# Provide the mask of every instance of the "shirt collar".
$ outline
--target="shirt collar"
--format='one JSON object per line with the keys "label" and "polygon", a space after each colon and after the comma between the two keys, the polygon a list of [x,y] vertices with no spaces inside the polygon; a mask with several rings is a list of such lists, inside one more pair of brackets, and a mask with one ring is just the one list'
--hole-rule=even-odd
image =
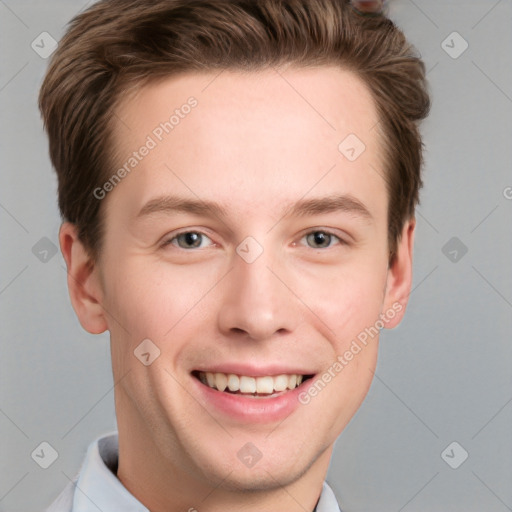
{"label": "shirt collar", "polygon": [[316,512],[341,512],[335,496],[328,484],[324,481],[322,492],[316,508]]}
{"label": "shirt collar", "polygon": [[84,463],[81,470],[74,495],[72,512],[89,512],[93,503],[101,512],[112,512],[120,510],[124,512],[149,512],[147,508],[138,501],[124,486],[110,468],[117,467],[118,449],[118,437],[117,432],[112,432],[97,439],[89,446]]}
{"label": "shirt collar", "polygon": [[[125,512],[150,512],[147,508],[143,505],[127,490],[116,476],[118,457],[118,433],[114,431],[96,439],[89,447],[77,483],[74,495],[72,512],[89,512],[92,505],[103,512],[111,512],[121,510]],[[339,512],[339,508],[333,492],[325,481],[322,492],[316,508],[316,512]]]}

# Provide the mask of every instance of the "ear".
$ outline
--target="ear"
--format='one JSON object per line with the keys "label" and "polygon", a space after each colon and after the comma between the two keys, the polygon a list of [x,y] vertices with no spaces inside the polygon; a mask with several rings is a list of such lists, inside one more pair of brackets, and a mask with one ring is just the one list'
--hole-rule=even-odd
{"label": "ear", "polygon": [[[383,307],[383,312],[386,318],[385,328],[395,328],[401,321],[405,312],[411,290],[412,282],[412,262],[414,237],[416,222],[414,218],[407,220],[404,226],[395,257],[390,264],[387,277],[385,295]],[[393,311],[393,315],[390,313],[385,313]]]}
{"label": "ear", "polygon": [[85,247],[79,239],[75,225],[67,222],[62,224],[59,234],[60,247],[67,266],[67,282],[72,305],[83,328],[93,334],[99,334],[108,329],[104,310],[102,306],[102,289],[97,269]]}

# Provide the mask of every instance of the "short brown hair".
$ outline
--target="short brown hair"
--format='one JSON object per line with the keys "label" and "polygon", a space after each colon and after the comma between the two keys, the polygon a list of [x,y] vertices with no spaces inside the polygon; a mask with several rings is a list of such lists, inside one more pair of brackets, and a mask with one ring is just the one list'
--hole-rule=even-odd
{"label": "short brown hair", "polygon": [[115,109],[128,89],[138,88],[152,80],[186,71],[257,70],[285,64],[300,66],[336,65],[352,71],[367,84],[377,108],[385,150],[385,176],[389,196],[388,235],[390,258],[394,256],[405,221],[413,216],[421,185],[422,143],[417,123],[428,115],[430,104],[423,63],[400,29],[384,15],[364,15],[354,9],[347,0],[102,0],[72,20],[53,57],[40,92],[39,104],[49,138],[50,156],[58,176],[59,188],[59,205],[63,218],[77,226],[80,239],[94,258],[99,252],[102,236],[101,203],[92,192],[109,178],[109,170],[115,168],[112,147],[112,133],[115,126]]}

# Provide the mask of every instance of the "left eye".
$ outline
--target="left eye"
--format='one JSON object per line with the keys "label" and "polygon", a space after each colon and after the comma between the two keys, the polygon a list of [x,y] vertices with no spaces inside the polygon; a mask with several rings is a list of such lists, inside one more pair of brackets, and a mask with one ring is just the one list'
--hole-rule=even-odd
{"label": "left eye", "polygon": [[209,244],[207,243],[212,241],[207,236],[202,233],[193,231],[181,233],[170,239],[164,244],[166,245],[171,244],[183,249],[192,249],[201,248]]}
{"label": "left eye", "polygon": [[314,231],[309,233],[303,237],[306,241],[309,246],[316,249],[328,248],[337,242],[341,242],[340,238],[333,234],[329,233],[325,231]]}

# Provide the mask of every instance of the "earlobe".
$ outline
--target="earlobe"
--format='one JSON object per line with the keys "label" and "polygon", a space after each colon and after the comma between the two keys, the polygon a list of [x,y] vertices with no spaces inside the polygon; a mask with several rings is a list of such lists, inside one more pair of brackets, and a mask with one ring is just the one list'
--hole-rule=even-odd
{"label": "earlobe", "polygon": [[93,334],[99,334],[108,329],[104,310],[102,306],[102,290],[96,267],[92,262],[89,254],[79,239],[75,225],[67,222],[62,224],[59,234],[60,247],[67,266],[67,278],[68,288],[72,305],[83,328]]}
{"label": "earlobe", "polygon": [[[401,321],[405,312],[411,290],[412,282],[412,262],[414,238],[416,222],[414,218],[406,222],[403,229],[401,238],[398,244],[396,256],[390,265],[388,270],[383,313],[387,319],[385,326],[387,328],[395,328]],[[386,312],[390,312],[389,316]]]}

